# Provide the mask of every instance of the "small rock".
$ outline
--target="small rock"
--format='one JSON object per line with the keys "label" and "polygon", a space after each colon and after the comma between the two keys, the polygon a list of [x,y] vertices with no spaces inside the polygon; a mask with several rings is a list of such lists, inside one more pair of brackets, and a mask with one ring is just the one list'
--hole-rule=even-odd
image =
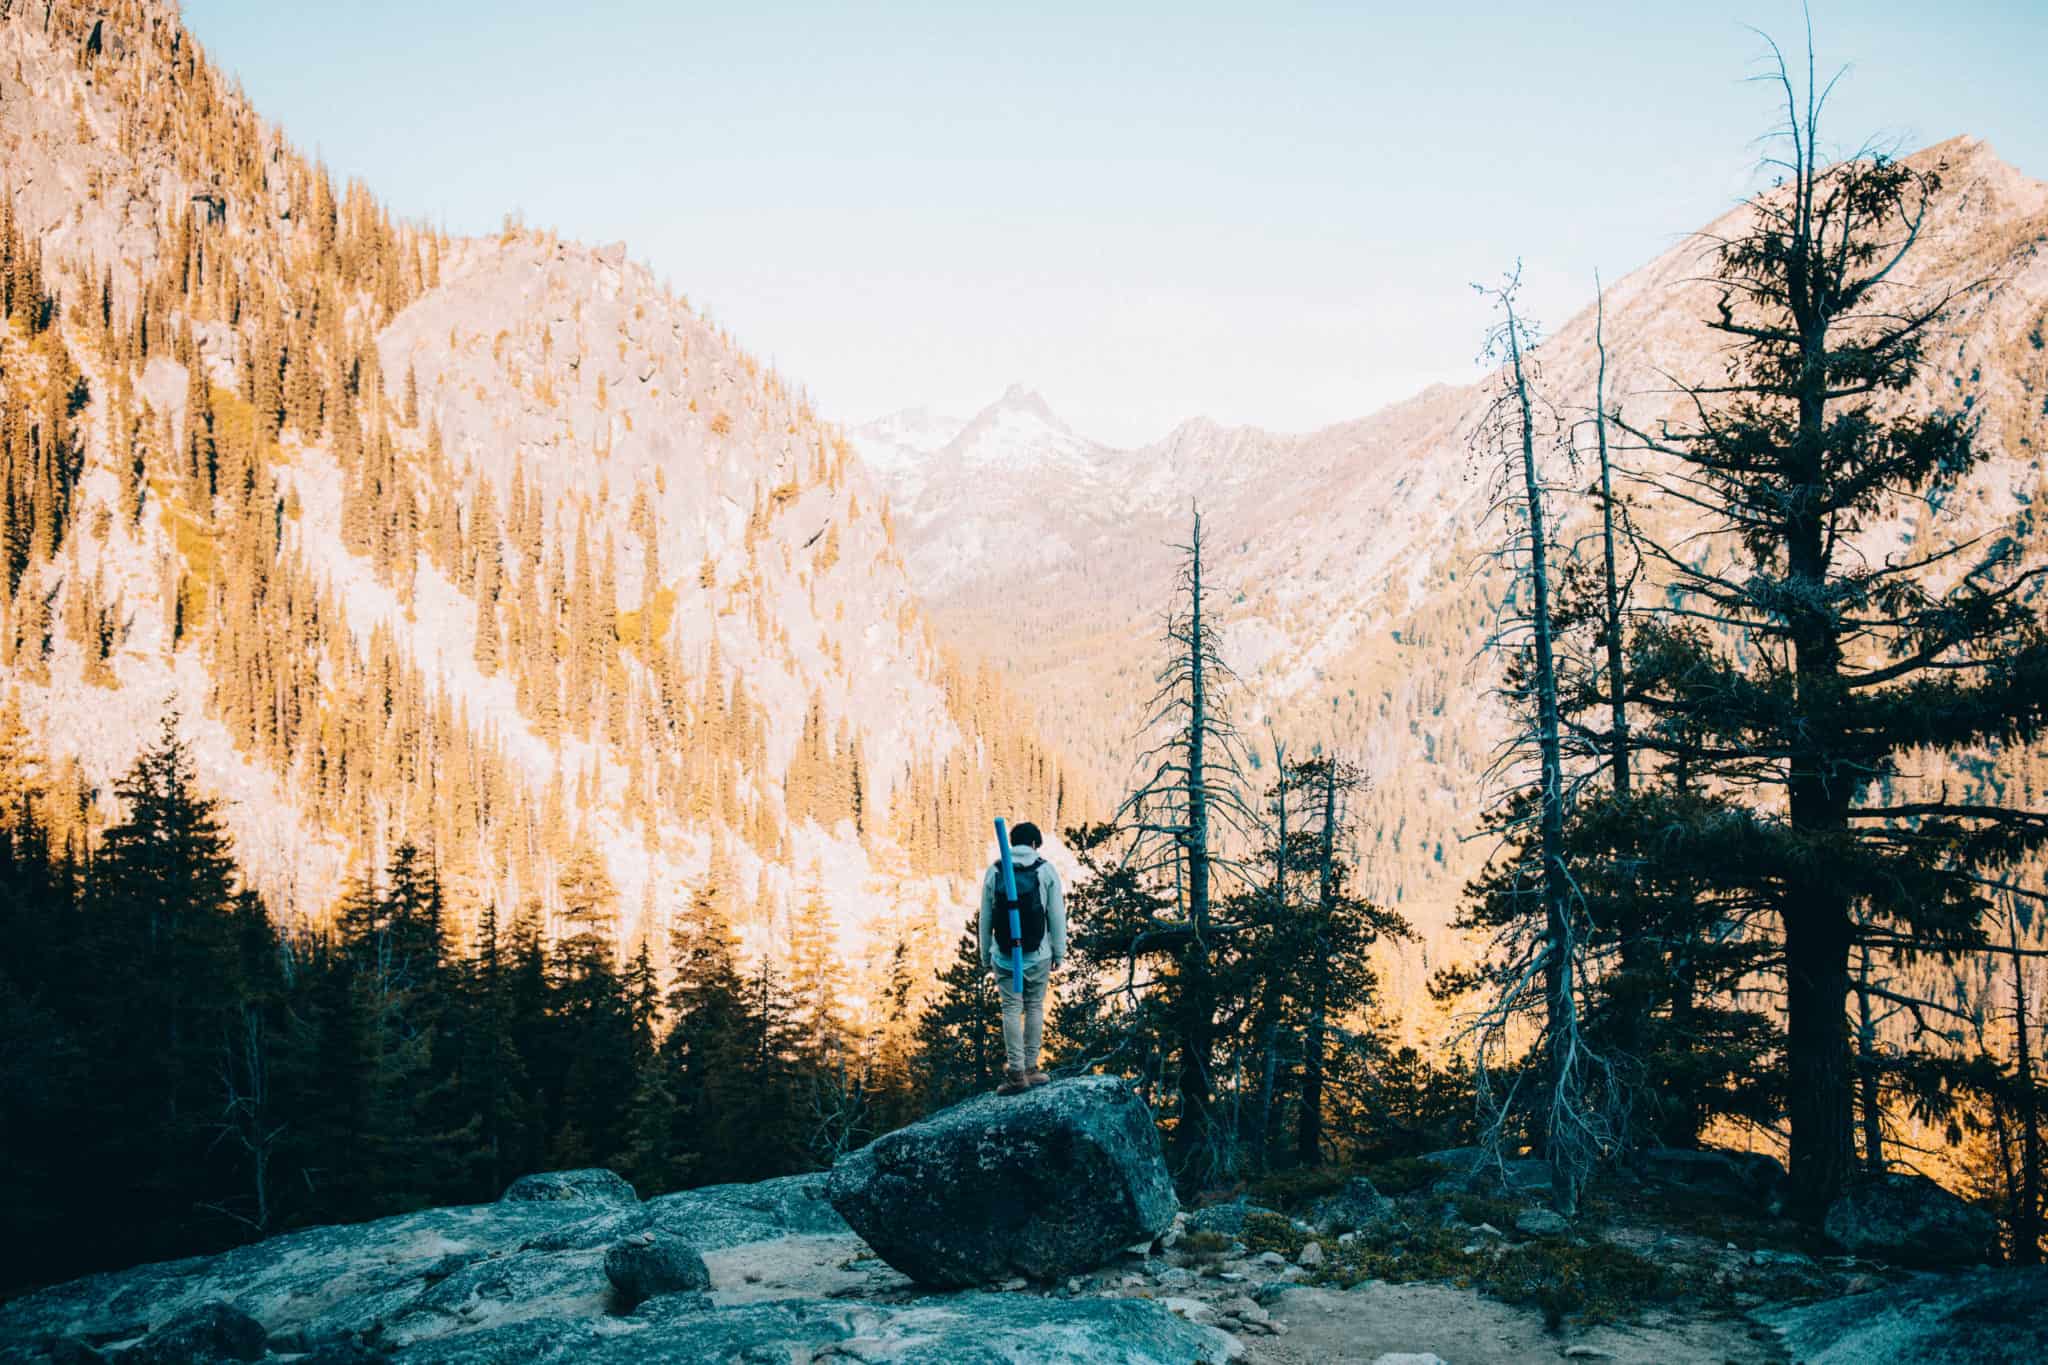
{"label": "small rock", "polygon": [[1359,1241],[1359,1234],[1355,1232],[1347,1232],[1340,1235],[1337,1240],[1340,1246],[1348,1247]]}
{"label": "small rock", "polygon": [[1371,1226],[1398,1216],[1398,1208],[1394,1201],[1382,1194],[1365,1177],[1351,1177],[1340,1190],[1317,1201],[1313,1207],[1311,1221],[1318,1229],[1333,1232],[1349,1231]]}
{"label": "small rock", "polygon": [[1197,1277],[1193,1272],[1181,1267],[1170,1267],[1153,1276],[1155,1282],[1163,1288],[1176,1289],[1192,1288],[1197,1282]]}
{"label": "small rock", "polygon": [[1325,1254],[1320,1244],[1315,1241],[1310,1241],[1305,1244],[1296,1258],[1297,1264],[1308,1269],[1319,1266],[1324,1262]]}
{"label": "small rock", "polygon": [[1202,1325],[1215,1324],[1218,1314],[1210,1304],[1198,1299],[1175,1296],[1161,1300],[1168,1310],[1189,1321]]}
{"label": "small rock", "polygon": [[1375,1357],[1370,1365],[1448,1365],[1443,1359],[1433,1353],[1423,1352],[1418,1353],[1396,1352],[1387,1352]]}
{"label": "small rock", "polygon": [[1753,1266],[1810,1269],[1817,1269],[1813,1258],[1799,1252],[1768,1249],[1757,1249],[1751,1253],[1750,1261]]}
{"label": "small rock", "polygon": [[119,1356],[124,1365],[186,1365],[194,1361],[236,1360],[255,1361],[266,1355],[267,1332],[257,1320],[223,1302],[214,1299],[171,1318]]}
{"label": "small rock", "polygon": [[1474,1235],[1479,1236],[1505,1239],[1505,1233],[1490,1223],[1482,1222],[1472,1229]]}
{"label": "small rock", "polygon": [[1261,1252],[1255,1259],[1255,1264],[1272,1267],[1276,1267],[1286,1263],[1286,1258],[1276,1251]]}
{"label": "small rock", "polygon": [[1565,1348],[1561,1354],[1568,1359],[1605,1360],[1615,1358],[1611,1352],[1587,1344],[1577,1344]]}
{"label": "small rock", "polygon": [[616,1243],[605,1254],[604,1269],[624,1309],[628,1311],[648,1299],[665,1294],[707,1289],[711,1278],[698,1250],[678,1238],[664,1234],[647,1234]]}
{"label": "small rock", "polygon": [[1517,1217],[1515,1225],[1517,1232],[1526,1237],[1541,1239],[1553,1239],[1562,1238],[1569,1235],[1570,1223],[1554,1210],[1539,1207],[1523,1210]]}
{"label": "small rock", "polygon": [[1218,1279],[1231,1283],[1239,1283],[1245,1281],[1249,1276],[1239,1271],[1224,1271],[1218,1275]]}
{"label": "small rock", "polygon": [[1022,1290],[1027,1287],[1027,1281],[1022,1277],[1012,1277],[1002,1282],[999,1288],[1004,1291],[1011,1292]]}
{"label": "small rock", "polygon": [[1066,1283],[1067,1292],[1071,1294],[1079,1294],[1082,1290],[1082,1281],[1078,1278],[1069,1278]]}
{"label": "small rock", "polygon": [[515,1180],[501,1196],[501,1202],[583,1202],[617,1207],[636,1204],[640,1201],[633,1187],[615,1172],[601,1168],[585,1168],[565,1171],[531,1174]]}
{"label": "small rock", "polygon": [[1191,1231],[1212,1231],[1234,1237],[1242,1235],[1248,1216],[1252,1214],[1279,1216],[1276,1211],[1252,1204],[1247,1199],[1241,1198],[1205,1207],[1187,1216],[1186,1227]]}

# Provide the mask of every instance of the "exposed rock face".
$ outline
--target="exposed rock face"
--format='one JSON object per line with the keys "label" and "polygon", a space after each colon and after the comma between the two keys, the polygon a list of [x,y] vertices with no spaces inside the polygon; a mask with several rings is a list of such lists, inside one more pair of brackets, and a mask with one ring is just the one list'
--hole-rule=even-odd
{"label": "exposed rock face", "polygon": [[1054,1083],[1014,1097],[980,1096],[879,1139],[840,1161],[831,1174],[829,1193],[834,1207],[885,1261],[924,1284],[963,1288],[1016,1276],[1046,1281],[1095,1267],[1121,1247],[1151,1239],[1169,1226],[1177,1204],[1151,1115],[1125,1082],[1113,1077],[1089,1077]]}
{"label": "exposed rock face", "polygon": [[1007,1365],[1011,1362],[1059,1362],[1063,1365],[1221,1365],[1242,1350],[1231,1338],[1212,1329],[1183,1321],[1156,1304],[1132,1300],[1046,1300],[1014,1295],[967,1293],[888,1305],[807,1300],[755,1304],[709,1312],[665,1298],[651,1301],[641,1312],[622,1319],[538,1322],[442,1340],[402,1356],[407,1365],[650,1365],[700,1362],[860,1361],[878,1365]]}
{"label": "exposed rock face", "polygon": [[[496,1204],[433,1210],[359,1225],[310,1229],[223,1253],[89,1277],[0,1305],[0,1361],[7,1365],[165,1365],[290,1358],[298,1365],[669,1365],[673,1362],[858,1360],[879,1365],[967,1365],[1054,1361],[1085,1365],[1220,1365],[1243,1352],[1233,1336],[1180,1319],[1152,1300],[978,1293],[920,1297],[868,1256],[824,1198],[824,1174],[682,1192],[642,1202],[610,1172],[580,1171],[528,1178]],[[1084,1085],[1060,1107],[1094,1117],[1077,1123],[1106,1141],[1113,1104]],[[844,1265],[864,1258],[878,1271],[864,1278]],[[1098,1168],[1081,1166],[1075,1178],[1105,1183]],[[840,1297],[849,1282],[866,1298]]]}
{"label": "exposed rock face", "polygon": [[2048,1358],[2048,1267],[2027,1267],[1954,1275],[1926,1275],[1886,1290],[1758,1313],[1756,1318],[1776,1330],[1791,1358],[1811,1365],[1862,1365],[1866,1362],[1968,1361],[1978,1365],[2031,1365]]}
{"label": "exposed rock face", "polygon": [[256,1361],[266,1354],[267,1333],[259,1322],[227,1304],[214,1300],[187,1310],[149,1333],[142,1341],[121,1354],[120,1359],[128,1365],[184,1365],[198,1361]]}
{"label": "exposed rock face", "polygon": [[1888,1174],[1853,1185],[1829,1207],[1823,1223],[1826,1234],[1854,1254],[1907,1265],[1938,1266],[1976,1263],[1987,1258],[1997,1230],[1993,1218],[1920,1175]]}

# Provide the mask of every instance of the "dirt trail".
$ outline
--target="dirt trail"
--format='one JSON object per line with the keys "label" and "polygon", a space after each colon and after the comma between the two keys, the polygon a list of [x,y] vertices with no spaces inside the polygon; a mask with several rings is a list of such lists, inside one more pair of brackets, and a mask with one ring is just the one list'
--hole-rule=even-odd
{"label": "dirt trail", "polygon": [[1539,1314],[1493,1301],[1475,1291],[1438,1284],[1369,1282],[1347,1291],[1316,1288],[1292,1289],[1272,1302],[1268,1311],[1289,1330],[1285,1336],[1245,1338],[1247,1365],[1368,1365],[1384,1353],[1434,1353],[1450,1365],[1504,1365],[1541,1360],[1582,1359],[1639,1365],[1778,1365],[1788,1359],[1766,1330],[1738,1317],[1647,1313],[1639,1324],[1546,1331]]}

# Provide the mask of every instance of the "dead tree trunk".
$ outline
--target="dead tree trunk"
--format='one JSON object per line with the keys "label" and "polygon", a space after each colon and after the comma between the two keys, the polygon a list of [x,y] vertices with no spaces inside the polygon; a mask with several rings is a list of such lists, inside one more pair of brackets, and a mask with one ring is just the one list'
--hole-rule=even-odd
{"label": "dead tree trunk", "polygon": [[[1297,1137],[1297,1159],[1303,1164],[1312,1166],[1320,1163],[1323,1122],[1324,1060],[1330,975],[1320,940],[1311,950],[1309,999],[1304,1034],[1302,1092]],[[1335,878],[1335,844],[1337,825],[1337,763],[1326,763],[1322,776],[1322,826],[1319,840],[1317,917],[1319,926],[1328,924],[1334,912]]]}
{"label": "dead tree trunk", "polygon": [[1870,948],[1859,944],[1860,968],[1856,992],[1858,1003],[1858,1094],[1864,1170],[1871,1174],[1881,1174],[1886,1168],[1883,1146],[1882,1106],[1877,1062],[1877,1022],[1868,986],[1871,971]]}
{"label": "dead tree trunk", "polygon": [[1535,419],[1520,326],[1509,290],[1502,293],[1514,399],[1519,412],[1520,464],[1529,541],[1529,576],[1539,770],[1541,889],[1546,922],[1545,981],[1552,1140],[1546,1144],[1551,1165],[1553,1199],[1561,1213],[1574,1213],[1581,1173],[1566,1146],[1555,1141],[1555,1116],[1577,1110],[1572,1053],[1576,1035],[1576,999],[1570,917],[1570,886],[1564,860],[1563,795],[1559,708],[1548,563],[1548,529],[1535,450]]}
{"label": "dead tree trunk", "polygon": [[2009,915],[2008,934],[2014,952],[2012,956],[2015,1040],[2015,1075],[2022,1132],[2017,1208],[2012,1219],[2012,1259],[2019,1264],[2037,1264],[2040,1259],[2042,1224],[2041,1182],[2042,1140],[2038,1101],[2032,1069],[2029,1015],[2025,979],[2025,960],[2018,952],[2017,927]]}

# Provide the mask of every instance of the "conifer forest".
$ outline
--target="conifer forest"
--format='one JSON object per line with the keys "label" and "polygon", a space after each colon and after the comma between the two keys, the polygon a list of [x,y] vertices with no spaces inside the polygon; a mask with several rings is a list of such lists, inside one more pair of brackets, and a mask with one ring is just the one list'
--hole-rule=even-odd
{"label": "conifer forest", "polygon": [[[1157,1262],[1244,1279],[1272,1252],[1303,1293],[1428,1282],[1506,1302],[1552,1333],[1643,1322],[1646,1303],[1700,1321],[1901,1285],[1860,1211],[1877,1190],[2000,1275],[2048,1256],[2048,193],[1973,135],[1920,147],[1868,141],[1830,76],[1827,29],[1765,53],[1739,97],[1762,169],[1708,226],[1644,243],[1549,330],[1558,266],[1520,250],[1466,264],[1478,375],[1297,436],[1194,419],[1150,446],[1092,442],[1020,387],[968,422],[918,412],[852,427],[620,246],[590,247],[511,215],[481,235],[405,214],[293,143],[165,0],[0,4],[0,1303],[80,1276],[254,1246],[285,1234],[494,1202],[522,1176],[609,1169],[645,1201],[821,1173],[1006,1081],[1002,1007],[977,924],[995,817],[1042,827],[1066,912],[1040,1063],[1053,1078],[1118,1077],[1150,1116],[1182,1219],[1127,1279],[1051,1276],[1046,1299],[1179,1294]],[[1159,1319],[1236,1331],[1256,1361],[1353,1358],[1285,1314],[1286,1287]],[[1757,1249],[1772,1287],[1674,1268],[1683,1236]],[[1808,1359],[1788,1318],[1775,1357]]]}

